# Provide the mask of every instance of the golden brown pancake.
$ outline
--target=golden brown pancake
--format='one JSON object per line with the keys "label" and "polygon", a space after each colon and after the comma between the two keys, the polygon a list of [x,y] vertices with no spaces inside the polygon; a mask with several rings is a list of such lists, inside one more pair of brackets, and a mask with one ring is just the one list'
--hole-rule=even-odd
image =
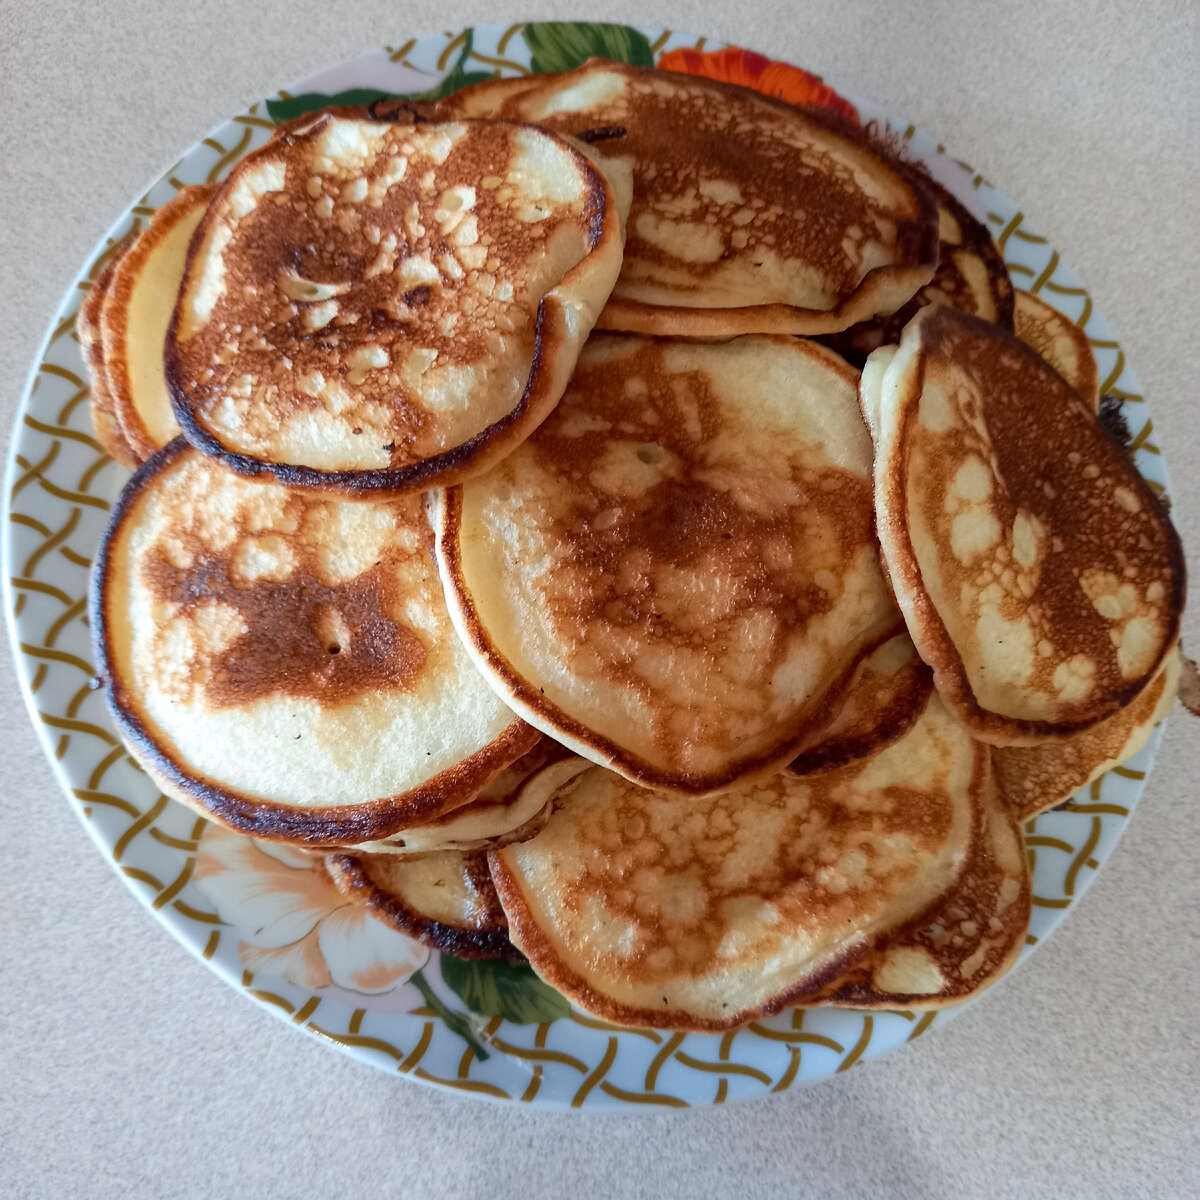
{"label": "golden brown pancake", "polygon": [[903,306],[931,277],[937,261],[937,216],[933,198],[921,178],[854,127],[818,110],[801,109],[747,89],[711,80],[595,59],[566,74],[541,77],[533,87],[516,87],[509,81],[484,82],[452,95],[439,106],[439,112],[530,121],[569,134],[624,131],[599,143],[605,155],[629,162],[634,175],[634,193],[621,276],[598,325],[605,329],[677,336],[723,337],[747,333],[829,333]]}
{"label": "golden brown pancake", "polygon": [[318,115],[311,123],[270,141],[236,166],[198,228],[167,346],[167,372],[177,416],[189,441],[244,475],[272,474],[285,484],[372,495],[398,494],[462,478],[509,452],[553,409],[620,267],[621,170],[616,191],[589,150],[548,132],[497,122],[403,125]]}
{"label": "golden brown pancake", "polygon": [[1157,724],[1168,715],[1177,694],[1181,663],[1178,649],[1168,656],[1164,665],[1140,695],[1110,718],[1068,739],[1031,746],[997,747],[993,749],[993,769],[999,790],[1018,821],[1024,822],[1069,799],[1077,790],[1142,750]]}
{"label": "golden brown pancake", "polygon": [[100,324],[100,314],[119,261],[132,243],[134,235],[130,234],[114,248],[104,269],[93,282],[81,305],[77,319],[77,332],[90,381],[89,406],[94,431],[103,448],[112,458],[126,466],[135,467],[140,461],[127,440],[115,415],[113,398],[105,365],[105,356]]}
{"label": "golden brown pancake", "polygon": [[856,373],[831,351],[797,339],[749,337],[717,345],[608,337],[591,339],[563,401],[538,432],[492,471],[444,493],[436,520],[439,560],[451,615],[481,670],[515,712],[574,751],[645,785],[690,793],[705,793],[786,763],[796,745],[827,720],[828,707],[864,656],[894,631],[897,616],[881,576],[872,525],[870,440],[857,409]]}
{"label": "golden brown pancake", "polygon": [[860,664],[841,705],[831,722],[810,737],[787,767],[793,774],[802,775],[842,766],[877,753],[903,735],[920,716],[932,686],[932,673],[920,659],[907,633],[901,633],[882,644]]}
{"label": "golden brown pancake", "polygon": [[1018,289],[1015,302],[1015,332],[1020,339],[1035,350],[1078,392],[1093,411],[1099,412],[1099,377],[1097,364],[1087,335],[1081,327],[1035,294]]}
{"label": "golden brown pancake", "polygon": [[112,716],[130,749],[164,791],[226,825],[265,839],[345,846],[390,836],[408,826],[420,825],[472,799],[499,771],[533,746],[538,734],[514,716],[478,676],[448,622],[419,496],[388,502],[349,501],[239,477],[178,439],[139,468],[118,501],[94,568],[90,612],[96,661]]}
{"label": "golden brown pancake", "polygon": [[934,1009],[957,1004],[991,986],[1015,961],[1027,932],[1032,905],[1030,874],[1019,825],[992,787],[988,787],[976,812],[970,851],[955,883],[922,913],[880,937],[867,955],[828,986],[812,1004],[865,1009]]}
{"label": "golden brown pancake", "polygon": [[995,323],[1010,331],[1014,328],[1014,290],[1002,254],[987,229],[945,186],[927,177],[926,184],[935,194],[938,214],[939,260],[934,276],[908,303],[891,315],[876,317],[821,340],[856,363],[879,346],[898,343],[905,326],[922,306],[944,304]]}
{"label": "golden brown pancake", "polygon": [[163,344],[184,272],[190,238],[217,189],[215,184],[183,188],[173,200],[156,211],[118,264],[105,297],[100,320],[107,376],[117,419],[139,462],[143,461],[180,434],[179,426],[172,411],[163,364]]}
{"label": "golden brown pancake", "polygon": [[933,307],[916,315],[884,371],[864,371],[864,390],[876,385],[879,394],[863,400],[876,425],[876,516],[883,556],[909,631],[943,698],[975,736],[996,744],[1023,744],[1072,735],[1109,717],[1141,692],[1177,639],[1186,578],[1180,543],[1165,509],[1075,391],[1032,350],[999,328],[946,307]]}
{"label": "golden brown pancake", "polygon": [[876,939],[922,912],[955,883],[971,845],[971,832],[988,783],[987,748],[973,742],[932,694],[920,719],[902,739],[867,761],[802,779],[783,773],[704,799],[671,796],[634,785],[601,768],[592,768],[558,791],[548,826],[532,840],[490,854],[491,871],[510,926],[510,938],[542,978],[588,1012],[620,1024],[699,1030],[723,1030],[812,996],[867,953]]}
{"label": "golden brown pancake", "polygon": [[332,854],[324,859],[325,868],[341,894],[368,908],[378,920],[440,951],[465,959],[496,959],[523,960],[508,939],[507,923],[490,876],[486,854],[445,851],[415,860],[364,854]]}

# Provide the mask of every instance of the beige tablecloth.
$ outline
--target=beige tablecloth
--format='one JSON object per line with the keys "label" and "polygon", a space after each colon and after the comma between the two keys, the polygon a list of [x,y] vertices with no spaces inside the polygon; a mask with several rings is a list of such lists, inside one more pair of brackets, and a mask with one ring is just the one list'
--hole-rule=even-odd
{"label": "beige tablecloth", "polygon": [[[1200,1036],[1196,1030],[1200,729],[1183,716],[1173,720],[1145,799],[1116,855],[1052,943],[967,1015],[885,1060],[771,1101],[670,1117],[580,1119],[473,1104],[372,1071],[266,1017],[196,963],[135,904],[65,805],[29,726],[6,654],[0,662],[0,963],[0,1196],[13,1197],[323,1196],[634,1197],[1179,1197],[1196,1194],[1199,1178]],[[477,21],[600,15],[708,33],[787,58],[910,116],[1008,191],[1082,273],[1137,368],[1173,469],[1175,515],[1187,542],[1200,535],[1200,419],[1197,399],[1200,157],[1200,10],[1194,0],[835,3],[629,3],[574,8],[555,0],[531,13],[465,4],[215,0],[199,3],[5,1],[0,8],[0,114],[5,132],[0,180],[0,418],[7,431],[39,339],[73,273],[122,206],[215,122],[284,84],[372,45]],[[1184,628],[1200,646],[1200,605]]]}

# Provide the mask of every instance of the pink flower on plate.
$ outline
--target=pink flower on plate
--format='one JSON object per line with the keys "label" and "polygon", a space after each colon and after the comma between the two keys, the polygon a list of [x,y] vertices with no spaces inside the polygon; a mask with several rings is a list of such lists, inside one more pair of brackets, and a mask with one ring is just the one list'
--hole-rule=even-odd
{"label": "pink flower on plate", "polygon": [[328,879],[318,859],[286,846],[259,841],[209,822],[200,837],[193,879],[213,904],[220,918],[238,935],[240,960],[251,971],[265,970],[303,988],[340,987],[367,994],[388,992],[407,980],[429,960],[428,948],[379,922],[362,907],[348,903]]}

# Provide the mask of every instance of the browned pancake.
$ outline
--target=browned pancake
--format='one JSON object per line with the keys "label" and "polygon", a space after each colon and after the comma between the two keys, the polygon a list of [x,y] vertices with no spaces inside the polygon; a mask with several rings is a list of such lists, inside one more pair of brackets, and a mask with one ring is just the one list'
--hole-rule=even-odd
{"label": "browned pancake", "polygon": [[542,130],[496,122],[403,125],[323,115],[273,139],[239,163],[210,206],[196,233],[165,353],[175,413],[189,441],[243,475],[272,474],[284,484],[371,495],[399,494],[463,478],[509,452],[553,409],[620,268],[622,199],[589,149]]}
{"label": "browned pancake", "polygon": [[1179,652],[1175,651],[1143,692],[1134,701],[1103,722],[1068,739],[1031,746],[994,747],[992,755],[994,773],[1001,794],[1018,820],[1025,822],[1070,798],[1074,792],[1143,749],[1157,723],[1166,717],[1177,694],[1181,663]]}
{"label": "browned pancake", "polygon": [[842,974],[811,1004],[870,1009],[935,1009],[959,1003],[994,983],[1016,960],[1027,932],[1032,904],[1030,873],[1019,826],[994,789],[989,787],[974,814],[971,847],[956,882],[922,913],[878,938],[868,955]]}
{"label": "browned pancake", "polygon": [[1097,363],[1086,332],[1077,324],[1037,295],[1023,290],[1017,290],[1015,307],[1015,331],[1017,336],[1036,351],[1078,392],[1093,411],[1099,412],[1099,377]]}
{"label": "browned pancake", "polygon": [[389,926],[440,951],[465,959],[493,959],[524,960],[508,939],[507,922],[490,875],[486,854],[446,851],[414,860],[388,856],[335,854],[324,858],[325,867],[338,890]]}
{"label": "browned pancake", "polygon": [[1002,255],[987,228],[944,186],[931,178],[926,181],[936,196],[939,227],[939,261],[933,278],[906,304],[892,315],[876,317],[821,340],[855,363],[880,346],[898,343],[905,326],[921,307],[932,304],[942,304],[995,323],[1010,331],[1014,328],[1014,289]]}
{"label": "browned pancake", "polygon": [[119,499],[94,566],[90,612],[96,663],[113,719],[132,752],[164,791],[217,821],[268,840],[351,846],[421,825],[472,800],[502,769],[536,744],[538,734],[514,716],[479,677],[450,625],[418,496],[389,501],[348,500],[239,477],[178,439],[138,469]]}
{"label": "browned pancake", "polygon": [[634,195],[620,280],[600,319],[599,328],[654,334],[721,337],[745,333],[828,333],[902,306],[932,275],[937,259],[936,207],[924,182],[858,129],[826,113],[796,107],[754,91],[711,80],[595,59],[566,74],[541,77],[530,87],[506,80],[482,83],[448,97],[438,111],[530,121],[581,137],[598,128],[619,133],[599,143],[606,155],[632,164]]}
{"label": "browned pancake", "polygon": [[77,332],[90,381],[90,414],[97,437],[106,452],[123,465],[134,467],[141,461],[126,438],[115,413],[113,399],[105,366],[105,357],[100,326],[100,314],[111,283],[121,258],[128,250],[136,235],[131,233],[113,248],[106,266],[92,284],[81,305],[77,320]]}
{"label": "browned pancake", "polygon": [[932,673],[920,660],[906,632],[886,641],[861,663],[837,714],[830,723],[808,739],[788,768],[794,774],[801,775],[842,766],[880,751],[903,735],[920,716],[932,686]]}
{"label": "browned pancake", "polygon": [[1001,746],[1070,736],[1109,717],[1140,694],[1177,640],[1186,583],[1182,547],[1165,508],[1073,389],[1028,346],[995,326],[945,306],[923,309],[906,328],[899,350],[881,349],[887,369],[863,371],[864,394],[876,431],[876,515],[880,543],[898,601],[921,657],[934,668],[938,691],[975,736]]}

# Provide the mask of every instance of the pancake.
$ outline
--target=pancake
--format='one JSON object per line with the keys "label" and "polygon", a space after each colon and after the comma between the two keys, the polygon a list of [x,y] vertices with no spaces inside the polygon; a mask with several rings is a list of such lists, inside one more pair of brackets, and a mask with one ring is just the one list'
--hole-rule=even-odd
{"label": "pancake", "polygon": [[447,618],[419,498],[357,502],[289,490],[271,481],[245,480],[177,439],[141,467],[123,490],[100,548],[93,576],[90,611],[97,668],[118,732],[163,791],[222,823],[261,839],[348,846],[389,836],[463,805],[537,741],[537,734],[505,708],[474,670]]}
{"label": "pancake", "polygon": [[117,419],[139,462],[145,460],[179,434],[179,425],[172,411],[163,366],[163,344],[183,276],[189,242],[216,191],[216,185],[184,187],[174,199],[159,209],[119,262],[104,301],[100,319],[105,357],[105,364]]}
{"label": "pancake", "polygon": [[1142,750],[1157,724],[1167,716],[1177,695],[1181,663],[1178,650],[1172,652],[1155,678],[1133,702],[1103,722],[1070,738],[1029,747],[998,747],[993,750],[993,770],[1000,791],[1018,821],[1024,822],[1069,799],[1077,790]]}
{"label": "pancake", "polygon": [[508,939],[506,920],[490,876],[486,854],[448,851],[413,860],[371,855],[331,854],[324,859],[325,868],[338,890],[356,903],[364,906],[379,920],[437,950],[465,959],[496,959],[523,960]]}
{"label": "pancake", "polygon": [[1018,289],[1015,301],[1015,332],[1020,339],[1036,351],[1078,392],[1093,411],[1099,412],[1099,377],[1097,364],[1087,335],[1081,327],[1035,294]]}
{"label": "pancake", "polygon": [[944,304],[995,323],[1012,332],[1014,325],[1014,290],[1002,254],[988,230],[946,187],[931,178],[925,182],[935,195],[938,215],[939,260],[933,277],[908,303],[891,315],[873,318],[822,340],[854,363],[882,345],[898,343],[906,323],[925,305]]}
{"label": "pancake", "polygon": [[858,413],[855,372],[829,350],[797,339],[749,337],[718,345],[608,337],[591,339],[561,404],[538,432],[491,472],[445,492],[434,516],[441,570],[451,616],[482,672],[517,713],[573,751],[648,786],[701,795],[786,763],[798,742],[828,719],[828,706],[847,684],[859,660],[895,631],[899,620],[882,578],[872,525],[870,440]]}
{"label": "pancake", "polygon": [[878,938],[869,954],[827,987],[813,1004],[862,1009],[935,1009],[957,1004],[989,987],[1015,963],[1027,932],[1032,906],[1030,871],[1018,823],[992,787],[988,788],[976,813],[970,852],[955,883],[922,913]]}
{"label": "pancake", "polygon": [[508,80],[480,83],[443,100],[437,111],[525,120],[581,137],[590,130],[625,131],[600,143],[606,156],[629,162],[634,176],[634,195],[620,278],[598,324],[603,329],[676,336],[724,337],[746,333],[827,334],[904,305],[932,276],[937,260],[937,216],[933,198],[922,179],[856,127],[820,110],[798,108],[757,92],[713,80],[593,59],[574,71],[543,77],[533,87],[516,87]]}
{"label": "pancake", "polygon": [[861,663],[833,720],[809,738],[787,768],[794,774],[803,775],[842,766],[877,753],[903,735],[920,716],[932,686],[932,674],[921,661],[907,633],[902,633],[885,642]]}
{"label": "pancake", "polygon": [[490,854],[491,871],[516,944],[538,975],[586,1011],[619,1024],[694,1030],[724,1030],[814,995],[867,952],[875,938],[920,913],[954,884],[971,844],[971,831],[988,782],[987,748],[974,743],[932,694],[920,719],[902,739],[867,762],[801,779],[785,773],[705,799],[675,797],[636,786],[601,768],[591,768],[557,794],[554,815],[534,839]]}
{"label": "pancake", "polygon": [[876,416],[876,516],[882,553],[909,631],[944,700],[976,737],[995,744],[1025,744],[1074,734],[1109,717],[1140,694],[1177,640],[1186,578],[1180,543],[1164,507],[1074,390],[1032,350],[997,327],[946,307],[925,308],[912,321],[885,372],[865,372],[865,386],[879,385],[879,394],[863,402]]}
{"label": "pancake", "polygon": [[367,842],[350,848],[356,853],[416,857],[446,851],[471,852],[498,848],[533,836],[544,824],[549,815],[549,800],[522,789],[524,782],[548,764],[569,758],[580,764],[570,753],[547,738],[541,738],[533,748],[501,771],[469,802],[425,824],[409,827],[388,839]]}
{"label": "pancake", "polygon": [[619,216],[627,183],[618,167],[613,185],[589,150],[548,132],[497,122],[406,125],[324,116],[272,140],[239,163],[210,206],[197,232],[166,348],[167,375],[177,417],[189,441],[243,475],[271,474],[287,485],[379,496],[400,494],[463,478],[510,452],[554,407],[619,270],[622,239]]}
{"label": "pancake", "polygon": [[135,467],[139,460],[127,440],[116,417],[113,398],[107,372],[100,323],[101,310],[119,262],[135,236],[130,234],[114,247],[107,264],[92,284],[80,307],[77,319],[76,330],[89,376],[89,408],[94,430],[102,447],[113,459],[129,467]]}

